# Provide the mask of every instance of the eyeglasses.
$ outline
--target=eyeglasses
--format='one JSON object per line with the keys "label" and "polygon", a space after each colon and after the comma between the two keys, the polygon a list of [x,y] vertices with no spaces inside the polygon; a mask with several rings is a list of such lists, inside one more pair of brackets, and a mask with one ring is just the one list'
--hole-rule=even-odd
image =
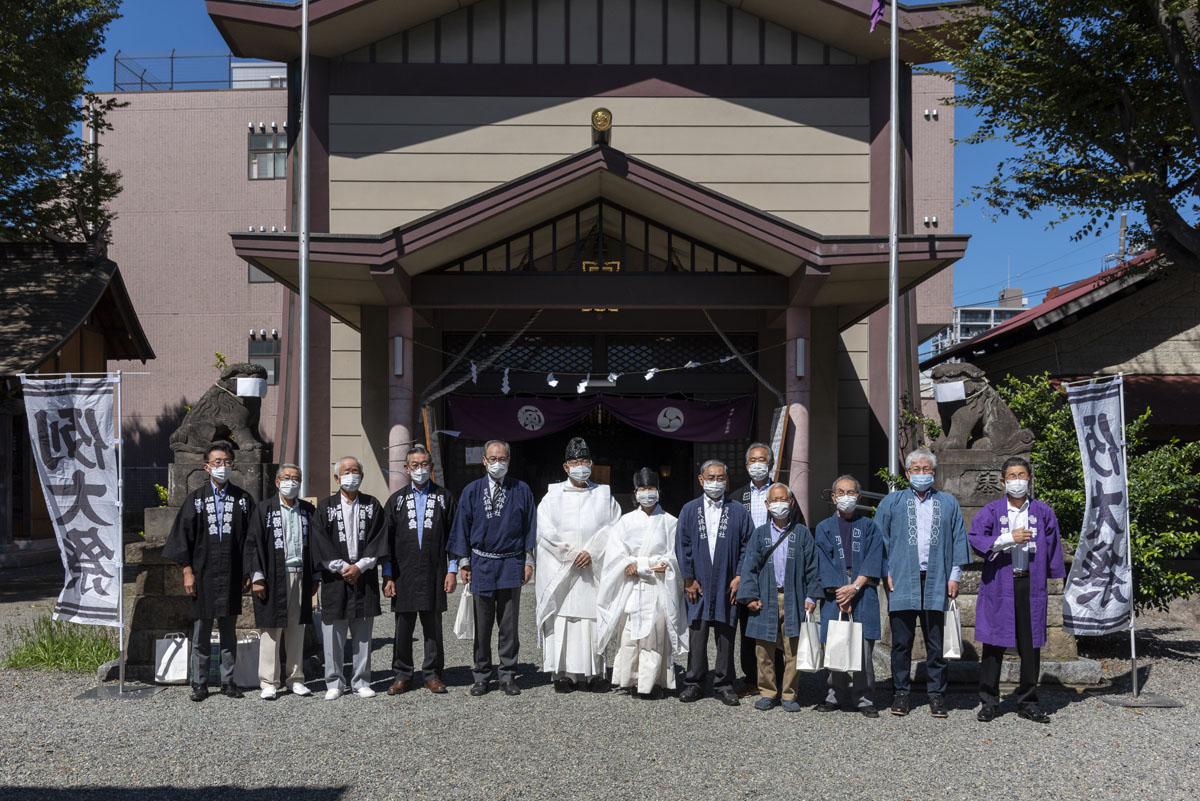
{"label": "eyeglasses", "polygon": [[916,465],[908,469],[909,474],[934,474],[935,470],[932,466],[927,464],[925,465]]}
{"label": "eyeglasses", "polygon": [[207,463],[211,466],[215,467],[228,466],[232,466],[234,462],[230,459],[215,459]]}
{"label": "eyeglasses", "polygon": [[569,467],[586,466],[590,466],[593,464],[591,459],[576,459],[565,462]]}
{"label": "eyeglasses", "polygon": [[702,479],[707,482],[727,483],[727,479],[725,476],[713,477],[708,477],[706,476]]}
{"label": "eyeglasses", "polygon": [[431,467],[431,463],[427,461],[423,462],[418,462],[409,464],[409,469],[418,469],[429,468]]}
{"label": "eyeglasses", "polygon": [[834,498],[845,497],[858,497],[861,493],[857,490],[838,490],[832,493]]}
{"label": "eyeglasses", "polygon": [[1027,480],[1030,478],[1030,474],[1022,470],[1023,471],[1011,471],[1003,476],[1005,480]]}
{"label": "eyeglasses", "polygon": [[510,458],[506,456],[489,456],[485,457],[485,461],[490,464],[500,463],[504,463],[506,464],[510,462]]}

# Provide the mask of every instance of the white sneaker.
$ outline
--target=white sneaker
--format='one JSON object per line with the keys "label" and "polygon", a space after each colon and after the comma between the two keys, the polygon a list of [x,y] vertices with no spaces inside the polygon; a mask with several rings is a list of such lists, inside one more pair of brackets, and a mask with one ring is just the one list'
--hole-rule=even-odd
{"label": "white sneaker", "polygon": [[343,691],[339,688],[335,687],[327,690],[324,697],[327,700],[335,700],[339,698],[343,695]]}
{"label": "white sneaker", "polygon": [[361,698],[372,698],[376,696],[376,692],[369,687],[365,686],[354,691],[356,695]]}
{"label": "white sneaker", "polygon": [[312,695],[312,691],[307,686],[301,682],[296,682],[291,685],[291,691],[294,695],[303,697]]}
{"label": "white sneaker", "polygon": [[277,689],[272,686],[268,686],[263,688],[260,695],[261,699],[266,700],[275,700],[277,697]]}

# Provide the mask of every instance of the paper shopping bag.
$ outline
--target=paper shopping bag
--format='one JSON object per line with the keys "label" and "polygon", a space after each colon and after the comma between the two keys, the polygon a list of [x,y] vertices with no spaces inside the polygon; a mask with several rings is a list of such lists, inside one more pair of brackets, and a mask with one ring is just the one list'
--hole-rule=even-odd
{"label": "paper shopping bag", "polygon": [[951,599],[949,603],[949,608],[945,614],[943,633],[943,656],[948,659],[961,659],[963,651],[961,616],[955,600]]}
{"label": "paper shopping bag", "polygon": [[470,591],[469,585],[464,585],[463,593],[460,601],[453,627],[453,631],[458,639],[473,639],[474,631],[473,595]]}
{"label": "paper shopping bag", "polygon": [[862,624],[849,619],[849,616],[844,613],[836,620],[831,620],[828,624],[825,648],[825,667],[831,671],[846,672],[856,672],[862,670]]}
{"label": "paper shopping bag", "polygon": [[181,632],[172,632],[155,641],[155,666],[154,681],[159,684],[181,685],[187,683],[190,658],[190,640]]}
{"label": "paper shopping bag", "polygon": [[813,612],[808,612],[805,619],[801,624],[797,647],[797,670],[805,672],[815,672],[820,670],[822,666],[822,645],[820,639],[820,624]]}

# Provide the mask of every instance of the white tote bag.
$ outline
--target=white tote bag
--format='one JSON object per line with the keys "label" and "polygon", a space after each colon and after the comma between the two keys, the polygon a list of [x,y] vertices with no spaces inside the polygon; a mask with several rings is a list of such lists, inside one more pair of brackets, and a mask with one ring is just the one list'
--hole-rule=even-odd
{"label": "white tote bag", "polygon": [[255,631],[247,631],[238,639],[236,647],[234,675],[234,684],[241,688],[249,688],[258,687],[260,683],[258,674],[260,649],[259,644],[259,634]]}
{"label": "white tote bag", "polygon": [[470,591],[469,585],[464,585],[463,594],[460,600],[453,628],[454,633],[458,639],[473,639],[474,629],[473,595]]}
{"label": "white tote bag", "polygon": [[948,659],[961,659],[963,654],[963,642],[961,620],[961,616],[955,599],[950,599],[949,608],[945,614],[943,632],[943,656]]}
{"label": "white tote bag", "polygon": [[187,684],[190,659],[190,642],[183,632],[172,632],[155,641],[155,666],[154,681],[159,684],[178,685]]}
{"label": "white tote bag", "polygon": [[825,649],[825,667],[831,671],[844,672],[856,672],[862,670],[862,624],[849,619],[848,615],[842,613],[837,620],[831,620],[828,624]]}
{"label": "white tote bag", "polygon": [[804,672],[815,672],[820,670],[822,666],[822,644],[820,640],[820,623],[813,612],[807,612],[805,619],[801,623],[797,646],[797,670]]}

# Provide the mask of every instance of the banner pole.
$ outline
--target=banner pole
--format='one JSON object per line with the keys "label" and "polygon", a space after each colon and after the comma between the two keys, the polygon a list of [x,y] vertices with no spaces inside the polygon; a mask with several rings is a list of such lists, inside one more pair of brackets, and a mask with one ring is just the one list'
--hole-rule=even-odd
{"label": "banner pole", "polygon": [[116,375],[117,391],[117,451],[116,455],[118,470],[117,495],[118,546],[119,550],[118,573],[118,615],[120,623],[119,634],[119,675],[118,694],[124,694],[126,663],[126,639],[124,609],[124,554],[123,527],[124,471],[125,463],[123,453],[124,449],[123,434],[123,392],[122,371],[118,370]]}
{"label": "banner pole", "polygon": [[1129,499],[1128,459],[1127,448],[1124,385],[1122,380],[1120,391],[1121,432],[1122,436],[1121,443],[1127,514],[1126,512],[1126,556],[1129,569],[1130,642],[1132,691],[1133,696],[1136,700],[1140,694],[1138,677],[1135,630],[1134,566],[1132,558],[1132,528],[1128,510],[1131,506]]}

